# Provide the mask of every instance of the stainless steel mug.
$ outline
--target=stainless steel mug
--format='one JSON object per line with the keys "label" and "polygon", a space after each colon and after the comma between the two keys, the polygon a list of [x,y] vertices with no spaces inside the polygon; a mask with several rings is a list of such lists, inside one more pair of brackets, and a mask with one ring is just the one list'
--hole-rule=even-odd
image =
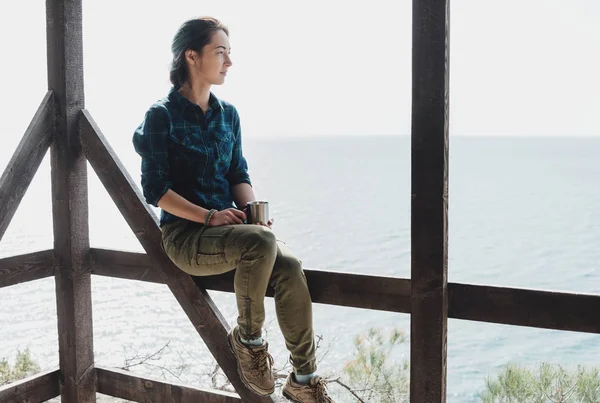
{"label": "stainless steel mug", "polygon": [[269,205],[267,201],[250,201],[247,206],[247,223],[257,224],[262,223],[267,224],[269,220]]}

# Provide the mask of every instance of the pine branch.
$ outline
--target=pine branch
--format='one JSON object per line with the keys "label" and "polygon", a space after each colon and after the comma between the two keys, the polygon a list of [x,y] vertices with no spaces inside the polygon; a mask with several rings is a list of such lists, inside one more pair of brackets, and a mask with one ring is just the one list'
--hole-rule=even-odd
{"label": "pine branch", "polygon": [[366,402],[359,397],[351,387],[340,381],[340,378],[338,378],[334,379],[328,380],[328,383],[337,383],[348,391],[361,403],[365,403]]}

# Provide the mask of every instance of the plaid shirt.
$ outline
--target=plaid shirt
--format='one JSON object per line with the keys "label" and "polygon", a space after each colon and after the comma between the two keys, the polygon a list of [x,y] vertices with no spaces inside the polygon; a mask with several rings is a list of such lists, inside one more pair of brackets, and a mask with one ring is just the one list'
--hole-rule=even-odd
{"label": "plaid shirt", "polygon": [[[136,151],[141,157],[141,184],[146,202],[155,206],[166,192],[171,189],[189,201],[204,208],[222,210],[233,206],[233,200],[230,190],[232,186],[243,182],[251,184],[246,159],[243,157],[239,114],[233,105],[218,99],[211,93],[209,101],[209,109],[205,115],[199,106],[191,102],[172,87],[168,96],[152,105],[133,135],[133,144]],[[174,215],[162,210],[160,219],[161,225],[178,219]]]}

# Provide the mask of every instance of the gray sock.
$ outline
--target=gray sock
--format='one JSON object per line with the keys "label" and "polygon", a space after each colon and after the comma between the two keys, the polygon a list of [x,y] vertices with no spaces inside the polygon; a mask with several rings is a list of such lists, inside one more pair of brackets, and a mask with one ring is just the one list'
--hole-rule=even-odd
{"label": "gray sock", "polygon": [[309,384],[310,380],[317,375],[314,373],[303,375],[299,375],[294,373],[294,378],[296,383],[303,385],[305,385]]}
{"label": "gray sock", "polygon": [[240,341],[247,346],[260,346],[263,344],[263,340],[262,337],[260,337],[256,339],[247,340],[241,337],[240,336]]}

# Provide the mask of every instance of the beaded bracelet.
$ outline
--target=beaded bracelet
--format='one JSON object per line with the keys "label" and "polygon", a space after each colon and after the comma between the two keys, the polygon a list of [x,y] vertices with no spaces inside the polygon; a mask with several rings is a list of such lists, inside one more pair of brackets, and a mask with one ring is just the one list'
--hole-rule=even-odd
{"label": "beaded bracelet", "polygon": [[207,226],[208,228],[211,219],[212,217],[217,211],[216,209],[211,209],[208,213],[205,220],[205,226]]}

